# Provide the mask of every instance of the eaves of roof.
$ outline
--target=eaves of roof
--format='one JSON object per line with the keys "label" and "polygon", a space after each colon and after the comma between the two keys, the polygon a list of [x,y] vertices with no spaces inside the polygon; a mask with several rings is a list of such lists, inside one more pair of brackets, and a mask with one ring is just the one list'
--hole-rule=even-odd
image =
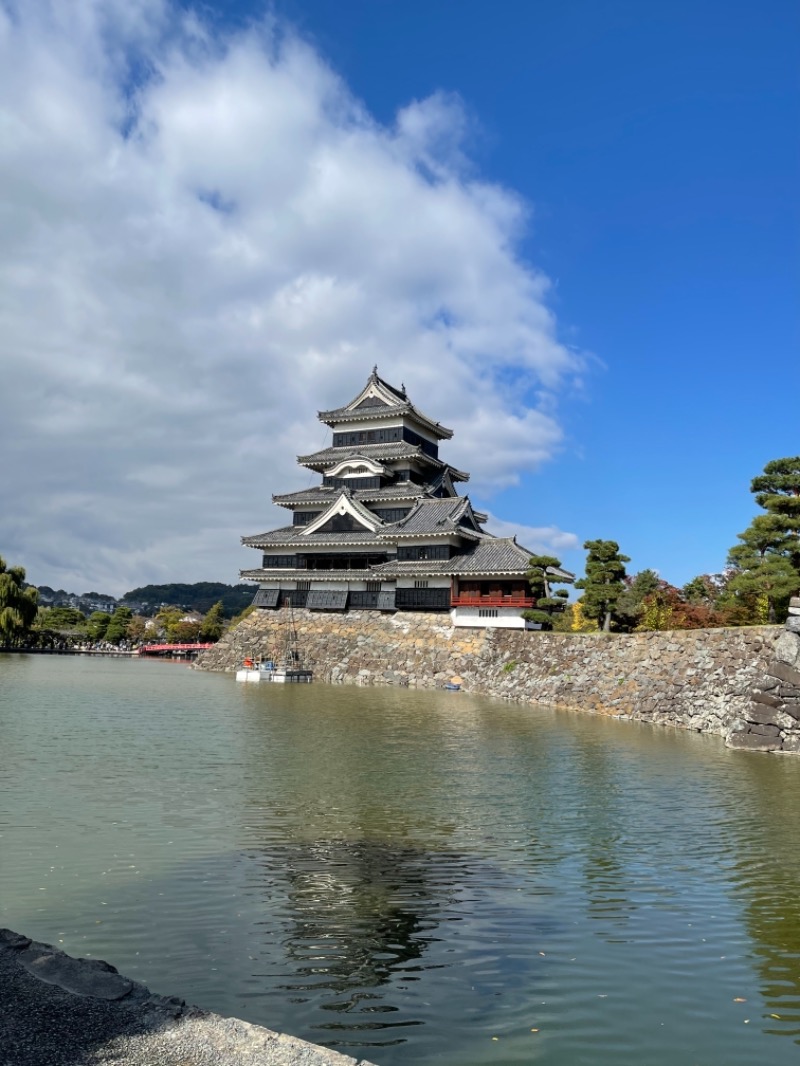
{"label": "eaves of roof", "polygon": [[318,412],[318,420],[324,424],[334,427],[339,424],[369,421],[380,419],[394,419],[406,416],[426,427],[439,439],[451,439],[454,431],[442,425],[420,411],[411,402],[397,405],[364,406],[357,408],[342,408]]}
{"label": "eaves of roof", "polygon": [[[429,486],[422,486],[412,482],[402,482],[380,489],[365,489],[352,491],[353,498],[363,503],[402,500],[407,500],[413,504],[420,496],[424,496]],[[271,497],[274,503],[285,506],[318,503],[323,505],[336,499],[342,490],[335,487],[320,486],[312,489],[301,490],[295,493],[275,494]]]}
{"label": "eaves of roof", "polygon": [[317,545],[384,544],[371,530],[304,534],[305,526],[286,526],[257,535],[242,538],[242,545],[258,548],[292,547],[297,548]]}
{"label": "eaves of roof", "polygon": [[366,444],[355,447],[330,447],[311,454],[297,457],[298,464],[314,468],[333,466],[347,459],[368,458],[378,462],[411,459],[439,468],[446,465],[440,460],[425,453],[421,447],[402,442],[387,444]]}
{"label": "eaves of roof", "polygon": [[260,581],[294,581],[299,580],[312,582],[319,581],[363,581],[375,579],[376,569],[372,568],[367,570],[314,570],[282,568],[278,569],[268,569],[240,570],[240,576],[243,580]]}

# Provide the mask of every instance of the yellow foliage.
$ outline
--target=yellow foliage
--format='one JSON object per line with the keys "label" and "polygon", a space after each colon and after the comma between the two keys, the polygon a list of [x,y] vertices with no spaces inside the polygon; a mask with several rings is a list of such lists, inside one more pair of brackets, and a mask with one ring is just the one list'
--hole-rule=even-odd
{"label": "yellow foliage", "polygon": [[659,631],[671,628],[673,612],[672,606],[666,603],[657,595],[645,597],[644,610],[640,624],[636,626],[637,630],[654,630]]}
{"label": "yellow foliage", "polygon": [[586,617],[583,611],[582,604],[582,600],[577,600],[572,606],[572,622],[571,627],[573,631],[584,632],[594,632],[599,630],[599,626],[596,620]]}

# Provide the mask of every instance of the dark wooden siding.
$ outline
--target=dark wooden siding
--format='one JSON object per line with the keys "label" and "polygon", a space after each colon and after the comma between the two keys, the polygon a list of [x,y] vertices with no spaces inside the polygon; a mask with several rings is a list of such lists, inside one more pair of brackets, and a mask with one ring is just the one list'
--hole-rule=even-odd
{"label": "dark wooden siding", "polygon": [[421,610],[448,609],[450,605],[450,588],[409,589],[397,589],[396,591],[396,605],[398,609],[417,609]]}

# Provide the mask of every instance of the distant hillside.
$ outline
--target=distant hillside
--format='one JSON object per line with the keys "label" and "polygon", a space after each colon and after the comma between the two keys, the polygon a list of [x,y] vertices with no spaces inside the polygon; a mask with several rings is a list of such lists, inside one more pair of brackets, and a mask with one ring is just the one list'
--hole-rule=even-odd
{"label": "distant hillside", "polygon": [[217,582],[200,582],[192,584],[176,583],[160,585],[149,585],[131,590],[122,596],[120,602],[141,605],[156,609],[165,604],[178,606],[197,611],[204,614],[218,601],[222,602],[225,615],[229,617],[239,613],[252,602],[255,592],[255,586],[242,584],[233,586]]}

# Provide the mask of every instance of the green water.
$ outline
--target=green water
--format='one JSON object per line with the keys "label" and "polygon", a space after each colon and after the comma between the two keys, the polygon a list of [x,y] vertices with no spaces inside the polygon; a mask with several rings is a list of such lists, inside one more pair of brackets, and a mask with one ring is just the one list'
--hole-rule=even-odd
{"label": "green water", "polygon": [[800,1055],[800,759],[726,751],[721,740],[454,694],[329,686],[247,686],[168,663],[0,655],[0,923],[80,955],[105,958],[154,989],[391,1066],[542,1063],[563,1066],[798,1063]]}

